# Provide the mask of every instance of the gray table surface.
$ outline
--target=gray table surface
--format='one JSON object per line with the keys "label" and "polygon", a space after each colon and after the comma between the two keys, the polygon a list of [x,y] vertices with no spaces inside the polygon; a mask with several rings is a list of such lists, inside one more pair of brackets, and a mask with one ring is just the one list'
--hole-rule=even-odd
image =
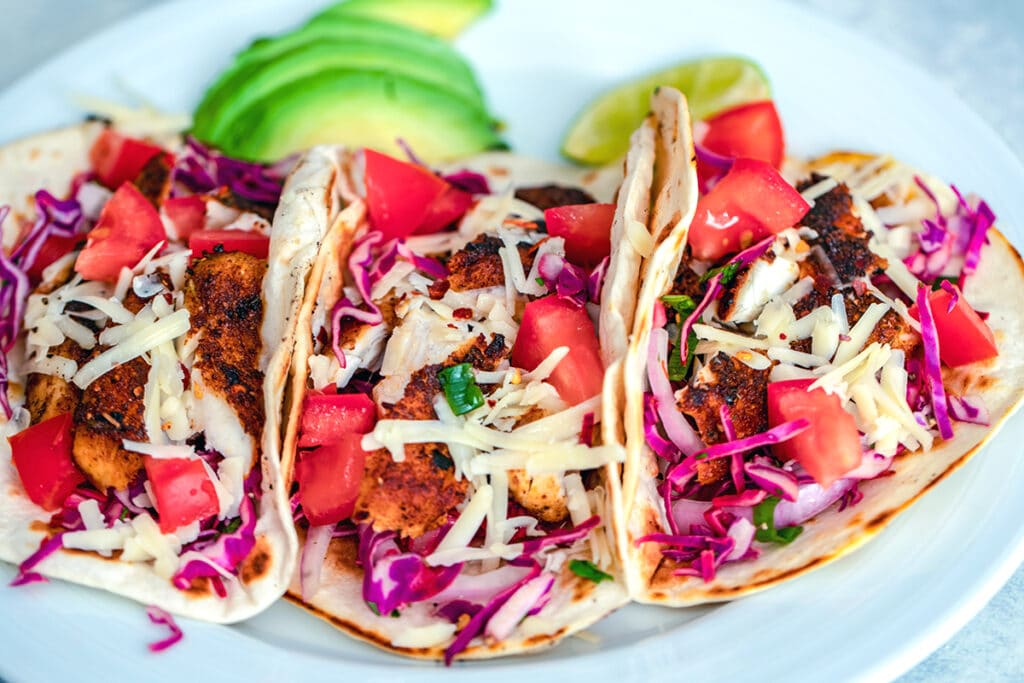
{"label": "gray table surface", "polygon": [[[1000,134],[1019,157],[1024,158],[1024,3],[1016,0],[988,0],[964,3],[956,0],[796,0],[893,49],[950,86]],[[1024,569],[1019,569],[1008,583],[962,631],[899,680],[903,683],[922,681],[1024,681]],[[137,12],[163,0],[0,0],[0,90],[60,50],[118,19]]]}

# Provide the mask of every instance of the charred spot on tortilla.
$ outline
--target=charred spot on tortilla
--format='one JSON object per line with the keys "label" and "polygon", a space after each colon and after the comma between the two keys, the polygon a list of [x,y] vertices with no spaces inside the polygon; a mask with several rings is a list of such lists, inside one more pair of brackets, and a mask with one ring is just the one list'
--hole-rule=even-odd
{"label": "charred spot on tortilla", "polygon": [[517,188],[515,192],[515,198],[532,205],[541,210],[570,205],[590,204],[596,202],[595,198],[585,191],[579,188],[554,184],[548,184],[539,186]]}
{"label": "charred spot on tortilla", "polygon": [[256,544],[239,567],[238,576],[242,583],[248,585],[261,579],[269,573],[272,562],[272,557],[266,537],[261,535],[256,540]]}

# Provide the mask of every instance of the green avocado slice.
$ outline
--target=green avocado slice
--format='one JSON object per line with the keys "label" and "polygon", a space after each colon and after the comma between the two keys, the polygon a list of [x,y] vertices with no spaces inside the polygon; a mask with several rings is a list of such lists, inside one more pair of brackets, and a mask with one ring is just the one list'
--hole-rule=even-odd
{"label": "green avocado slice", "polygon": [[471,23],[490,10],[493,4],[491,0],[347,0],[331,6],[324,10],[317,18],[328,16],[353,15],[377,18],[409,26],[449,40],[457,36]]}
{"label": "green avocado slice", "polygon": [[246,109],[233,123],[222,139],[214,141],[228,155],[259,161],[272,161],[318,144],[346,144],[352,146],[366,146],[397,155],[403,153],[396,141],[400,137],[427,162],[445,161],[487,150],[506,148],[490,116],[482,109],[468,106],[465,100],[432,85],[404,76],[378,71],[329,70],[283,85]]}
{"label": "green avocado slice", "polygon": [[208,93],[195,112],[192,133],[201,139],[215,142],[222,138],[237,116],[251,105],[287,83],[332,70],[354,70],[381,71],[409,77],[449,92],[454,96],[464,99],[469,107],[484,109],[485,105],[479,87],[468,68],[463,68],[461,73],[453,73],[416,50],[404,46],[386,45],[369,41],[318,39],[280,54],[269,60],[252,63],[237,70],[231,78],[221,82]]}

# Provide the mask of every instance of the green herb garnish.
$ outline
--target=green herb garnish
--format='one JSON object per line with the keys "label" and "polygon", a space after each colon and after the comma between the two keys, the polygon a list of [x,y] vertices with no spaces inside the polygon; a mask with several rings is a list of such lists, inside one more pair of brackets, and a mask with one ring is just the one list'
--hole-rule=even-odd
{"label": "green herb garnish", "polygon": [[945,281],[950,283],[953,285],[957,285],[958,281],[958,278],[953,276],[938,276],[932,283],[931,288],[933,292],[942,288],[942,283]]}
{"label": "green herb garnish", "polygon": [[692,365],[695,349],[698,343],[698,339],[695,333],[691,329],[688,339],[687,346],[686,363],[683,362],[682,355],[678,350],[678,346],[672,346],[669,351],[669,355],[667,367],[668,374],[670,381],[684,381],[688,375]]}
{"label": "green herb garnish", "polygon": [[366,604],[375,615],[382,616],[376,603],[371,601],[367,601]]}
{"label": "green herb garnish", "polygon": [[472,366],[467,362],[445,368],[439,371],[437,375],[445,394],[448,403],[455,415],[462,415],[484,404],[484,398],[481,390],[476,384]]}
{"label": "green herb garnish", "polygon": [[776,543],[784,545],[788,544],[798,537],[803,531],[803,526],[792,526],[775,529],[774,524],[774,510],[780,501],[779,497],[769,496],[753,508],[753,519],[756,530],[755,537],[757,541]]}
{"label": "green herb garnish", "polygon": [[236,517],[226,524],[224,528],[224,533],[228,534],[233,533],[240,527],[242,522],[240,517]]}
{"label": "green herb garnish", "polygon": [[681,318],[685,318],[696,309],[696,304],[690,296],[683,294],[669,294],[661,297],[662,303],[676,311]]}
{"label": "green herb garnish", "polygon": [[597,583],[607,580],[613,580],[613,576],[601,570],[594,564],[591,561],[574,559],[569,562],[569,567],[571,571],[582,578],[590,580]]}
{"label": "green herb garnish", "polygon": [[708,270],[700,279],[701,284],[713,278],[716,274],[721,273],[720,282],[723,285],[727,285],[735,279],[740,267],[740,263],[735,262],[726,264],[726,265]]}
{"label": "green herb garnish", "polygon": [[123,508],[119,516],[119,520],[121,521],[125,521],[130,518],[130,513],[129,509],[125,508]]}
{"label": "green herb garnish", "polygon": [[538,278],[535,278],[536,283],[541,286],[546,286],[545,280],[541,277],[536,277]]}

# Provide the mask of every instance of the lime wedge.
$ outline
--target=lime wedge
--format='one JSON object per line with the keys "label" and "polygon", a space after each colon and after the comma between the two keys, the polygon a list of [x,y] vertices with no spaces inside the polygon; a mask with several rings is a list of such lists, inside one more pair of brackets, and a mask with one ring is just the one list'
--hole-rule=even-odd
{"label": "lime wedge", "polygon": [[639,126],[649,110],[649,96],[657,86],[668,85],[676,87],[686,95],[693,120],[700,120],[726,108],[746,102],[770,98],[768,79],[757,64],[742,57],[712,57],[689,62],[655,72],[605,92],[587,106],[577,117],[563,140],[561,151],[568,159],[585,164],[605,164],[618,158],[627,152],[630,134]]}

